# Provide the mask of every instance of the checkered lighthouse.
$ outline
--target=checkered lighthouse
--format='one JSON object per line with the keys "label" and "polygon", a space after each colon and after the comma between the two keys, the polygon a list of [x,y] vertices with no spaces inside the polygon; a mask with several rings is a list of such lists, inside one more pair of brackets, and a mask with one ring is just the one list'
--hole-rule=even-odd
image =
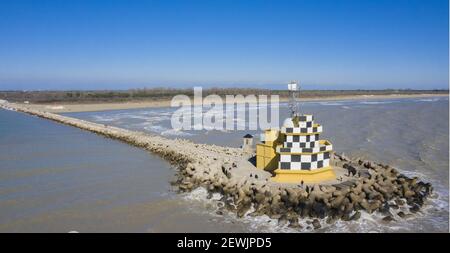
{"label": "checkered lighthouse", "polygon": [[284,142],[276,148],[276,152],[279,156],[278,169],[274,171],[276,174],[275,181],[286,182],[315,182],[334,179],[335,175],[330,164],[332,145],[328,140],[320,140],[320,135],[322,132],[322,125],[314,123],[314,119],[313,115],[296,115],[292,118],[287,118],[284,122],[280,132],[281,136],[283,136]]}
{"label": "checkered lighthouse", "polygon": [[271,171],[276,174],[272,181],[287,183],[313,183],[336,179],[336,177],[331,162],[331,155],[333,151],[332,145],[329,141],[320,139],[320,135],[323,130],[321,125],[314,122],[314,115],[300,114],[299,106],[296,98],[298,94],[298,84],[295,80],[288,84],[290,97],[289,108],[291,111],[291,116],[285,120],[280,130],[270,129],[266,131],[261,143],[257,145],[257,168]]}

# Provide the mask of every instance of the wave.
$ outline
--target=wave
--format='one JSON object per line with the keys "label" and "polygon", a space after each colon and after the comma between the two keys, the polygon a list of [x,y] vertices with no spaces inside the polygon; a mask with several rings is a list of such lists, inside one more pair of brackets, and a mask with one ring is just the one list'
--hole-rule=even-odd
{"label": "wave", "polygon": [[392,101],[364,101],[360,102],[360,104],[372,105],[385,104],[389,104],[394,102]]}
{"label": "wave", "polygon": [[179,130],[173,129],[167,129],[169,130],[162,131],[160,134],[164,136],[192,136],[195,134],[193,134]]}
{"label": "wave", "polygon": [[430,98],[428,99],[421,99],[415,100],[418,102],[435,102],[441,100],[438,98]]}
{"label": "wave", "polygon": [[339,106],[344,105],[343,103],[335,102],[319,102],[318,104],[325,106]]}
{"label": "wave", "polygon": [[[430,199],[420,211],[405,219],[398,216],[399,212],[409,213],[409,207],[403,206],[396,210],[391,209],[392,216],[395,220],[388,223],[381,220],[386,216],[380,213],[374,213],[370,214],[361,210],[361,218],[355,221],[345,221],[339,220],[331,224],[327,224],[327,218],[319,219],[322,227],[320,229],[314,230],[312,226],[312,219],[309,218],[299,219],[299,223],[302,228],[296,229],[289,227],[287,223],[279,223],[277,219],[272,219],[266,215],[252,217],[254,216],[248,215],[255,210],[251,209],[242,218],[238,218],[235,213],[222,209],[222,214],[215,214],[219,210],[218,203],[222,200],[222,195],[218,193],[210,195],[204,187],[199,187],[184,195],[183,198],[188,201],[193,201],[201,206],[200,212],[205,212],[206,215],[211,215],[221,219],[227,223],[242,223],[246,225],[250,232],[286,233],[313,232],[330,232],[334,233],[351,232],[379,233],[388,232],[401,232],[428,231],[424,226],[425,222],[436,230],[445,232],[448,227],[448,217],[434,217],[436,205],[435,201],[442,202],[442,200]],[[440,203],[438,205],[445,209],[446,204]],[[199,210],[192,210],[198,212]]]}

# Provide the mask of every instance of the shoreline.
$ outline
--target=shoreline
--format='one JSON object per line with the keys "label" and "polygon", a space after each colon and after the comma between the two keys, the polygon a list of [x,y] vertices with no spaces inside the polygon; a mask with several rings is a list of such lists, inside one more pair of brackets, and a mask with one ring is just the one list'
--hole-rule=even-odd
{"label": "shoreline", "polygon": [[[123,102],[114,102],[92,103],[57,103],[29,104],[11,103],[24,106],[32,109],[49,112],[57,113],[80,112],[91,112],[100,111],[119,110],[130,109],[153,108],[170,107],[171,100],[155,100],[153,101]],[[448,97],[449,94],[393,94],[389,95],[347,95],[339,96],[319,97],[299,98],[303,102],[326,101],[349,100],[370,100],[383,99],[416,98],[439,97]],[[286,98],[280,98],[280,102],[285,102],[289,100]]]}

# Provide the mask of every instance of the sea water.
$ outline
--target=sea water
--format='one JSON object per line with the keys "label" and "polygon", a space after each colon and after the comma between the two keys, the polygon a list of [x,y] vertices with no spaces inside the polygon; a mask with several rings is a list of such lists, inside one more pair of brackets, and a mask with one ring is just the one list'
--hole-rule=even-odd
{"label": "sea water", "polygon": [[[359,158],[376,161],[392,165],[408,176],[417,176],[423,180],[433,184],[436,193],[428,202],[426,208],[416,215],[415,219],[401,220],[391,223],[380,222],[381,218],[373,215],[363,214],[363,218],[357,222],[342,222],[327,227],[321,231],[343,232],[347,231],[356,232],[382,232],[409,231],[416,232],[420,231],[439,232],[448,231],[449,223],[448,201],[449,195],[449,110],[448,97],[431,97],[429,98],[412,98],[368,100],[317,101],[300,103],[300,110],[306,114],[313,114],[316,122],[322,124],[324,133],[320,137],[331,141],[336,152],[345,154],[353,158]],[[160,134],[169,138],[187,138],[196,142],[238,147],[242,144],[242,136],[248,133],[253,134],[257,142],[260,131],[176,131],[171,128],[170,117],[177,108],[150,108],[99,112],[69,113],[68,115],[88,120],[135,130],[146,131],[150,133]],[[289,115],[286,103],[280,105],[280,122]],[[251,113],[257,113],[258,106],[250,105],[245,109]],[[236,119],[237,124],[246,124],[246,119]],[[263,219],[262,223],[268,222]]]}
{"label": "sea water", "polygon": [[[0,110],[0,232],[44,232],[91,231],[178,232],[298,232],[266,216],[237,218],[233,213],[216,214],[221,196],[217,194],[209,197],[205,189],[199,188],[187,194],[173,193],[169,183],[174,171],[168,164],[158,157],[135,147],[74,128],[19,113]],[[386,223],[381,221],[382,216],[363,213],[360,220],[329,225],[322,223],[323,227],[319,232],[443,232],[448,231],[448,131],[448,97],[434,98],[374,100],[322,101],[301,103],[301,111],[315,116],[316,122],[323,125],[324,131],[322,138],[330,140],[336,151],[351,157],[358,157],[390,164],[409,176],[417,176],[434,185],[435,193],[422,210],[413,217],[404,221],[395,215],[397,221]],[[175,131],[170,128],[170,117],[176,108],[149,108],[100,112],[70,113],[65,115],[105,124],[162,135],[169,138],[187,138],[197,142],[240,147],[243,134],[250,133],[258,137],[258,131]],[[314,232],[306,219],[300,221],[303,227],[299,232]],[[282,119],[289,115],[283,103],[280,107]],[[250,106],[247,110],[257,110],[257,106]]]}
{"label": "sea water", "polygon": [[0,109],[0,232],[192,232],[213,232],[248,231],[246,226],[223,221],[219,227],[216,215],[195,211],[204,207],[173,191],[169,183],[175,171],[164,160],[141,149],[85,131],[28,115]]}

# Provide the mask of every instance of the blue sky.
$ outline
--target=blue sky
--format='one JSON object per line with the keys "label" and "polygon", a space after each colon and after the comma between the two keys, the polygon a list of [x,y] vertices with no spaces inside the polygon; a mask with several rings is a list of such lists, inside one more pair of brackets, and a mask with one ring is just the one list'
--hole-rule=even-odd
{"label": "blue sky", "polygon": [[362,89],[407,88],[425,89],[448,88],[449,52],[448,0],[370,0],[239,1],[235,0],[186,1],[94,1],[47,1],[1,0],[0,7],[0,90],[15,89],[122,89],[142,87],[189,87],[196,85],[223,87],[246,87],[283,88],[289,79],[299,79],[307,89]]}

